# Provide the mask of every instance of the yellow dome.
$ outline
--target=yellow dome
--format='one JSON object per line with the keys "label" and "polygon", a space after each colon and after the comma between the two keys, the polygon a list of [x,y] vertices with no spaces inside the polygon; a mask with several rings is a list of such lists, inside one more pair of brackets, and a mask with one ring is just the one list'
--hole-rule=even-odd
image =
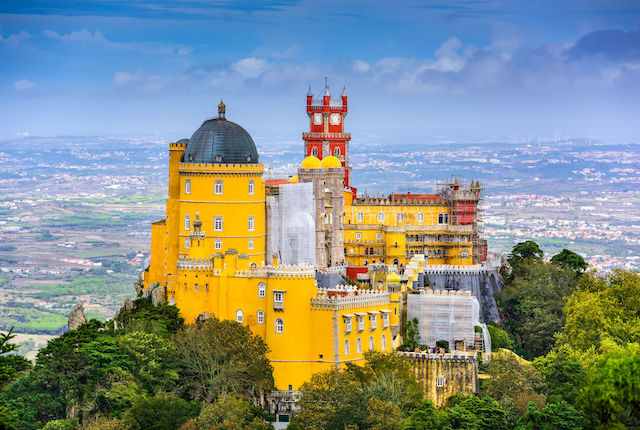
{"label": "yellow dome", "polygon": [[294,183],[298,183],[299,181],[298,175],[297,175],[290,177],[290,182]]}
{"label": "yellow dome", "polygon": [[343,167],[341,162],[337,157],[333,156],[329,156],[324,158],[323,158],[321,162],[322,167],[327,168],[339,168]]}
{"label": "yellow dome", "polygon": [[317,169],[321,167],[321,161],[316,157],[312,155],[313,156],[308,156],[304,158],[300,166],[301,168],[306,169]]}
{"label": "yellow dome", "polygon": [[401,278],[397,273],[393,272],[388,275],[387,276],[387,283],[396,284],[400,283],[401,279]]}

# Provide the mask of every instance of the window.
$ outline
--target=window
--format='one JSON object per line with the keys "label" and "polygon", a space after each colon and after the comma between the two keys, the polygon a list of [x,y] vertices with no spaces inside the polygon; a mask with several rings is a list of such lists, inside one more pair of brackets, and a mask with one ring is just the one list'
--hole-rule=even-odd
{"label": "window", "polygon": [[274,303],[281,304],[283,303],[283,293],[281,292],[274,292]]}
{"label": "window", "polygon": [[362,353],[362,342],[360,338],[358,338],[356,344],[357,342],[357,353],[360,354]]}
{"label": "window", "polygon": [[280,334],[283,333],[284,324],[282,319],[279,318],[275,320],[275,332]]}
{"label": "window", "polygon": [[371,314],[370,317],[370,322],[371,328],[372,330],[377,328],[377,315],[375,314]]}
{"label": "window", "polygon": [[357,214],[357,222],[364,222],[364,214],[361,212]]}
{"label": "window", "polygon": [[444,379],[442,378],[437,378],[436,381],[436,386],[439,387],[444,387]]}
{"label": "window", "polygon": [[215,194],[222,195],[223,193],[223,181],[220,180],[216,180],[214,186],[214,192]]}
{"label": "window", "polygon": [[253,216],[249,216],[248,221],[248,230],[250,231],[254,231],[255,225],[255,217]]}
{"label": "window", "polygon": [[190,194],[191,192],[191,183],[190,179],[185,179],[185,194]]}
{"label": "window", "polygon": [[370,336],[369,339],[369,350],[372,351],[374,350],[374,340],[373,336]]}
{"label": "window", "polygon": [[257,323],[259,324],[263,324],[264,322],[264,312],[261,310],[260,309],[257,313]]}
{"label": "window", "polygon": [[466,248],[461,251],[461,258],[463,259],[467,259],[469,256],[469,252]]}
{"label": "window", "polygon": [[205,285],[205,292],[208,292],[209,290],[209,286],[207,282]]}
{"label": "window", "polygon": [[217,250],[221,250],[222,248],[222,240],[218,239],[216,239],[214,243],[214,248]]}
{"label": "window", "polygon": [[254,248],[254,240],[252,239],[248,239],[248,248],[249,250],[253,250]]}
{"label": "window", "polygon": [[197,294],[198,290],[198,284],[194,284],[194,292],[196,292]]}
{"label": "window", "polygon": [[344,343],[344,354],[345,356],[350,354],[349,347],[349,342],[346,338],[345,340]]}
{"label": "window", "polygon": [[184,283],[184,290],[186,293],[187,289],[187,283]]}
{"label": "window", "polygon": [[448,214],[444,213],[440,213],[442,214],[438,214],[438,223],[441,224],[448,224],[449,221]]}
{"label": "window", "polygon": [[384,328],[388,328],[389,326],[389,314],[386,312],[384,312],[382,317],[383,321],[383,326]]}
{"label": "window", "polygon": [[249,180],[248,185],[248,193],[249,195],[253,195],[254,193],[254,182],[253,180]]}
{"label": "window", "polygon": [[382,234],[381,232],[377,232],[376,234],[376,238],[377,240],[381,240],[382,238]]}
{"label": "window", "polygon": [[346,317],[345,320],[345,331],[347,332],[351,332],[352,328],[352,324],[351,317]]}
{"label": "window", "polygon": [[424,221],[424,214],[422,213],[418,213],[417,216],[417,222],[419,223],[423,223]]}
{"label": "window", "polygon": [[341,153],[340,155],[341,152],[339,147],[335,147],[334,150],[334,156],[336,157],[340,157]]}
{"label": "window", "polygon": [[266,285],[263,283],[259,283],[258,288],[258,295],[261,299],[262,298],[266,297]]}
{"label": "window", "polygon": [[189,229],[190,231],[190,223],[191,225],[190,219],[190,215],[185,215],[184,218],[184,229],[188,231]]}
{"label": "window", "polygon": [[383,223],[385,218],[384,214],[383,212],[379,212],[377,216],[377,218],[378,222]]}
{"label": "window", "polygon": [[356,232],[355,237],[356,235],[356,240],[361,240],[362,236],[362,233],[360,232]]}
{"label": "window", "polygon": [[315,146],[313,149],[312,147],[312,155],[317,157],[318,155],[318,150]]}
{"label": "window", "polygon": [[402,213],[398,213],[397,216],[397,222],[399,223],[404,221],[404,214]]}
{"label": "window", "polygon": [[358,331],[363,331],[364,329],[364,316],[360,315],[358,317]]}
{"label": "window", "polygon": [[384,351],[386,350],[386,335],[383,334],[381,337],[381,350]]}
{"label": "window", "polygon": [[237,310],[236,313],[236,322],[241,323],[243,323],[243,311],[241,310]]}
{"label": "window", "polygon": [[190,245],[190,239],[187,237],[185,237],[184,246],[185,249],[189,249]]}
{"label": "window", "polygon": [[214,231],[223,231],[223,217],[215,217],[214,220]]}

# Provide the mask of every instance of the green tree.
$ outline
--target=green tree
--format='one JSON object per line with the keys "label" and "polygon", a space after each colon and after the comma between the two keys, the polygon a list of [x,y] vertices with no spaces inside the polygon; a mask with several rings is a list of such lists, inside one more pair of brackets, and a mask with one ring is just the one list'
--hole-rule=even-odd
{"label": "green tree", "polygon": [[165,337],[171,334],[175,334],[184,325],[184,319],[179,316],[179,311],[177,307],[165,304],[157,306],[154,306],[150,298],[139,298],[133,302],[134,304],[133,308],[128,310],[124,307],[121,308],[116,319],[109,323],[110,327],[122,329],[126,332],[143,331],[156,334]]}
{"label": "green tree", "polygon": [[370,430],[397,430],[401,429],[401,424],[400,420],[402,416],[402,412],[399,407],[390,402],[386,402],[375,398],[369,398],[367,406],[367,425]]}
{"label": "green tree", "polygon": [[92,392],[90,413],[94,414],[103,414],[111,416],[120,417],[124,411],[130,408],[143,391],[135,377],[130,373],[124,370],[119,369],[116,369],[104,375],[101,381]]}
{"label": "green tree", "polygon": [[507,349],[503,353],[497,354],[493,354],[492,361],[488,364],[487,372],[490,376],[483,393],[499,401],[510,398],[523,413],[525,411],[529,402],[533,402],[542,407],[545,405],[545,396],[538,393],[543,389],[544,380],[543,376],[532,366]]}
{"label": "green tree", "polygon": [[456,429],[470,429],[503,430],[509,429],[506,418],[506,414],[498,402],[488,396],[481,397],[473,396],[463,396],[459,398],[452,398],[452,406],[446,410],[443,416],[443,422],[451,428]]}
{"label": "green tree", "polygon": [[539,247],[537,243],[529,240],[530,241],[521,242],[517,244],[513,247],[511,252],[508,258],[509,263],[512,265],[517,264],[521,261],[525,259],[542,259],[544,253]]}
{"label": "green tree", "polygon": [[505,316],[504,324],[514,336],[525,358],[532,358],[543,355],[550,351],[554,343],[556,333],[561,330],[565,323],[564,305],[578,287],[578,279],[574,273],[559,266],[533,259],[529,259],[520,263],[517,273],[510,284],[505,287],[498,295],[502,300],[502,309]]}
{"label": "green tree", "polygon": [[118,339],[118,344],[122,352],[127,355],[133,363],[132,372],[138,379],[142,385],[149,393],[153,393],[157,390],[168,389],[172,388],[179,379],[178,370],[178,353],[171,341],[152,333],[140,332],[132,332],[123,336]]}
{"label": "green tree", "polygon": [[9,342],[16,336],[13,332],[13,327],[5,334],[0,333],[0,390],[22,373],[29,369],[31,366],[30,362],[23,357],[12,353],[15,353],[18,349],[20,345]]}
{"label": "green tree", "polygon": [[181,373],[181,381],[193,397],[209,402],[213,401],[220,395],[231,393],[241,394],[255,401],[273,386],[272,368],[266,356],[268,348],[262,338],[252,333],[249,328],[233,321],[212,318],[200,324],[183,327],[172,339],[178,351],[182,366]]}
{"label": "green tree", "polygon": [[564,349],[555,349],[545,356],[537,358],[533,363],[534,367],[545,377],[544,387],[542,391],[547,397],[548,403],[553,403],[563,400],[571,404],[575,403],[576,397],[584,387],[587,379],[587,374],[580,362],[578,361]]}
{"label": "green tree", "polygon": [[65,419],[61,419],[59,420],[53,420],[48,422],[41,430],[76,430],[77,424],[77,420]]}
{"label": "green tree", "polygon": [[583,392],[579,397],[579,401],[595,423],[604,428],[613,428],[617,426],[631,428],[637,428],[640,424],[640,344],[632,343],[621,349],[605,353],[595,365]]}
{"label": "green tree", "polygon": [[218,428],[228,430],[241,430],[245,429],[266,430],[273,429],[272,425],[265,422],[262,416],[255,413],[255,409],[241,396],[234,394],[230,394],[225,396],[221,396],[213,403],[204,404],[198,416],[195,420],[197,430],[209,430],[213,428]]}
{"label": "green tree", "polygon": [[576,253],[567,249],[563,249],[560,253],[556,254],[551,258],[551,262],[573,271],[576,273],[583,273],[587,269],[588,265],[583,258],[583,257]]}
{"label": "green tree", "polygon": [[529,403],[526,411],[521,419],[517,428],[519,430],[578,430],[584,428],[585,424],[584,413],[563,401],[555,403],[549,404],[541,411],[534,402]]}
{"label": "green tree", "polygon": [[442,429],[443,423],[447,421],[446,413],[438,410],[430,400],[424,400],[421,404],[410,412],[408,417],[402,421],[402,430],[427,430]]}
{"label": "green tree", "polygon": [[497,326],[493,323],[487,324],[487,328],[489,332],[491,340],[491,345],[492,349],[497,349],[501,348],[512,349],[513,347],[513,343],[507,332]]}
{"label": "green tree", "polygon": [[407,321],[406,328],[406,333],[403,344],[399,348],[399,350],[404,351],[413,351],[421,346],[418,341],[419,337],[419,330],[418,328],[419,322],[417,318],[413,318],[412,320]]}
{"label": "green tree", "polygon": [[640,343],[640,273],[636,271],[627,271],[618,270],[603,277],[593,273],[587,273],[580,277],[578,284],[578,291],[574,292],[568,301],[564,310],[566,317],[566,323],[558,337],[558,344],[574,351],[576,356],[583,365],[588,367],[594,363],[603,352],[632,343]]}
{"label": "green tree", "polygon": [[197,401],[188,402],[172,394],[162,392],[158,392],[155,396],[151,397],[140,396],[134,403],[132,407],[124,413],[123,420],[127,429],[134,430],[175,430],[189,419],[198,415],[200,411],[201,406]]}

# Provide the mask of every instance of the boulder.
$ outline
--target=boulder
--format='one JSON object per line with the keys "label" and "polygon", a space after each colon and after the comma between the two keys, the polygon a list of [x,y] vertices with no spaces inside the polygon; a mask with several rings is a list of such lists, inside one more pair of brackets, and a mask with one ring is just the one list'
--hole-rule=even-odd
{"label": "boulder", "polygon": [[87,319],[84,313],[84,308],[82,303],[76,303],[71,310],[68,319],[68,331],[73,330],[77,328],[81,325],[87,322]]}
{"label": "boulder", "polygon": [[127,298],[124,300],[123,307],[126,311],[131,311],[136,307],[135,303],[132,299],[128,298]]}
{"label": "boulder", "polygon": [[162,305],[166,303],[166,301],[165,288],[158,286],[152,290],[151,295],[151,300],[153,305],[156,306]]}
{"label": "boulder", "polygon": [[501,266],[499,270],[499,272],[502,277],[506,277],[511,275],[513,269],[512,268],[507,259],[503,256],[501,258]]}
{"label": "boulder", "polygon": [[142,297],[144,298],[148,298],[152,297],[152,295],[153,291],[159,287],[161,285],[159,283],[155,282],[153,283],[151,283],[144,291],[143,289]]}

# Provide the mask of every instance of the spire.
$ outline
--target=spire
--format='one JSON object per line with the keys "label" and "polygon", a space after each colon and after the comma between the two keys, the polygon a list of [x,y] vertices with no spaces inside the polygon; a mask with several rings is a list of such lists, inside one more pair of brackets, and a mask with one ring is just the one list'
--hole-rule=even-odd
{"label": "spire", "polygon": [[346,86],[343,87],[342,97],[346,97],[347,95],[346,90]]}
{"label": "spire", "polygon": [[313,97],[313,95],[312,90],[310,85],[309,84],[309,89],[307,95],[309,97]]}
{"label": "spire", "polygon": [[221,119],[225,119],[225,115],[226,107],[221,98],[221,101],[219,105],[218,106],[218,118]]}
{"label": "spire", "polygon": [[329,78],[325,77],[325,85],[324,94],[322,94],[326,97],[331,95],[330,94],[328,86],[328,79]]}

